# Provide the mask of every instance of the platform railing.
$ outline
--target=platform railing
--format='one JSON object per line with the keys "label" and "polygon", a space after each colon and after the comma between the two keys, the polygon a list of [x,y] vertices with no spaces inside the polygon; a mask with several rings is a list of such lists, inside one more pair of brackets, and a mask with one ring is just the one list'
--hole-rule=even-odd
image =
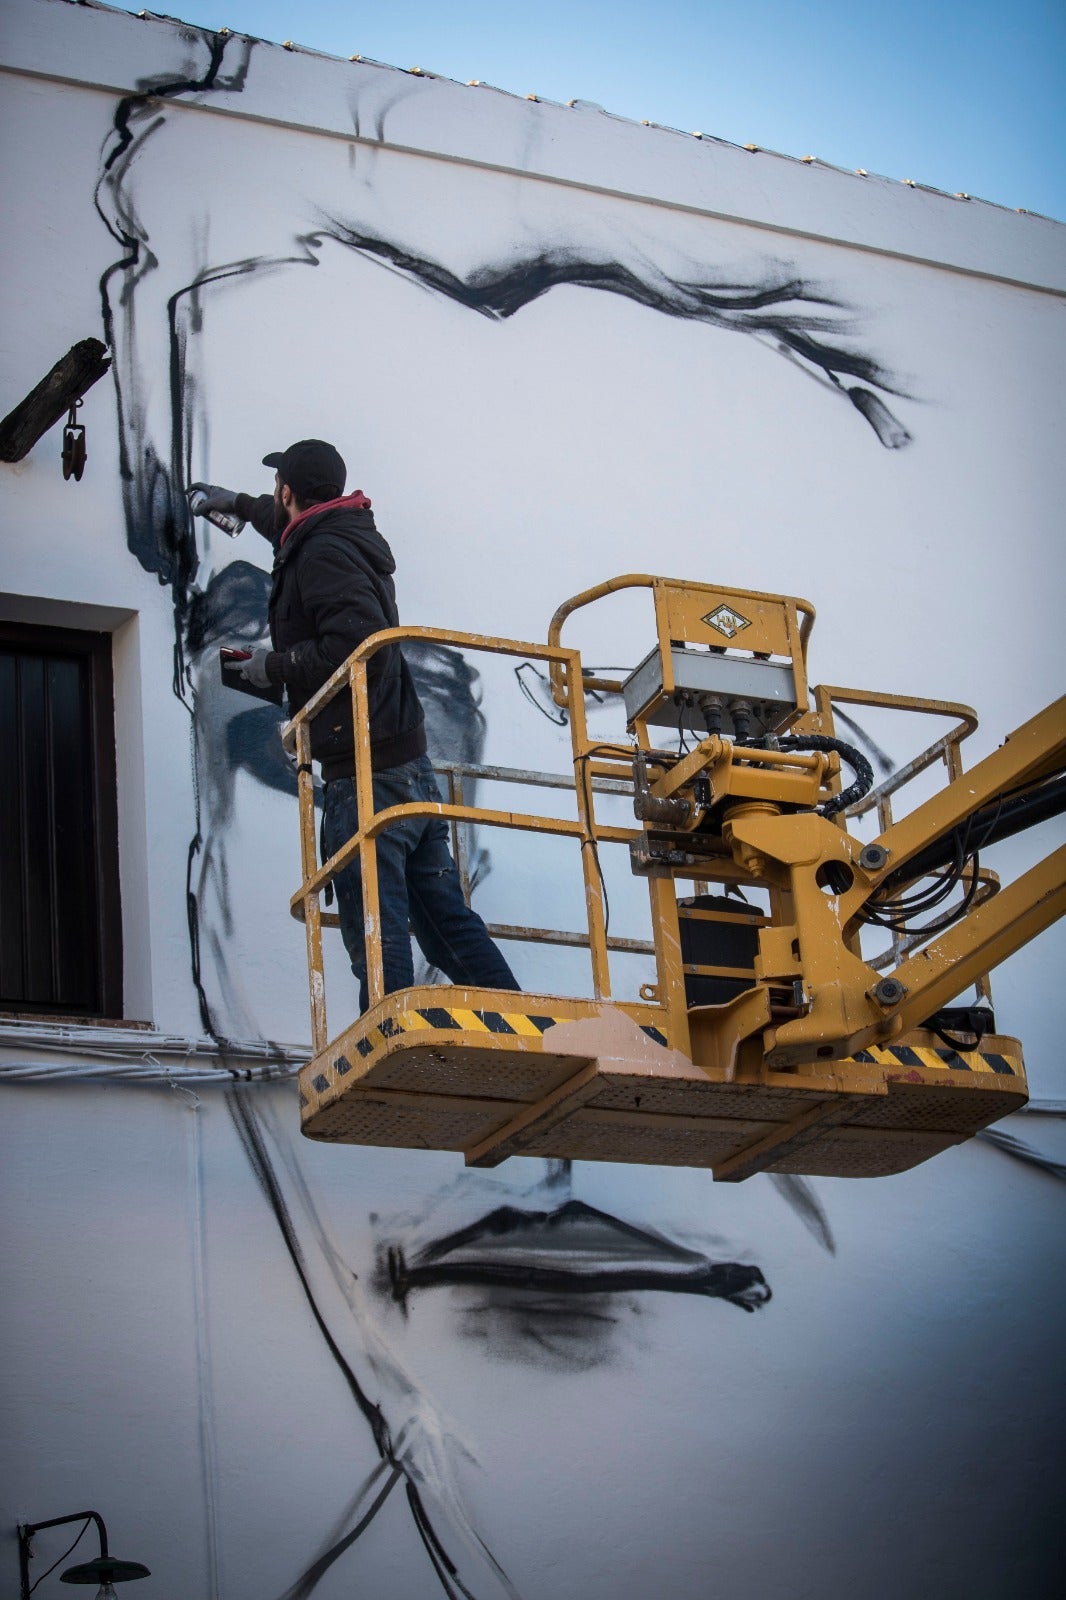
{"label": "platform railing", "polygon": [[[466,804],[466,780],[494,782],[543,788],[574,791],[577,787],[575,779],[565,774],[474,763],[433,762],[433,771],[447,785],[449,803],[461,806]],[[589,948],[590,940],[588,933],[531,925],[487,922],[486,926],[491,938],[571,948]],[[468,835],[465,828],[452,821],[452,851],[458,867],[465,901],[470,906],[473,887],[470,872]],[[607,932],[606,939],[608,952],[653,956],[655,948],[653,941],[618,936]],[[619,795],[631,800],[634,792],[633,780],[591,776],[588,781],[593,793]],[[323,924],[338,923],[340,919],[323,914]],[[638,830],[633,829],[630,836],[637,837]]]}
{"label": "platform railing", "polygon": [[[845,813],[848,819],[858,818],[876,809],[879,835],[887,832],[895,821],[893,799],[909,784],[939,762],[943,765],[949,784],[962,774],[964,767],[961,746],[978,728],[978,717],[973,708],[961,703],[819,684],[813,692],[817,713],[833,727],[833,707],[844,704],[875,709],[886,709],[955,719],[954,725],[872,789]],[[926,936],[920,933],[909,935],[896,932],[887,947],[868,959],[870,966],[879,971],[895,968],[904,958],[922,945]],[[997,893],[1000,881],[994,872],[983,868],[978,874],[977,904]],[[975,991],[983,1001],[991,1003],[991,984],[988,974],[982,974],[975,980]],[[965,873],[963,881],[968,887],[969,879]]]}
{"label": "platform railing", "polygon": [[[632,794],[632,779],[626,775],[627,748],[589,744],[584,701],[590,682],[582,673],[579,652],[555,641],[546,645],[413,626],[386,630],[365,641],[285,727],[282,742],[296,756],[299,794],[302,884],[290,901],[292,914],[306,924],[313,1041],[316,1052],[328,1043],[321,929],[340,920],[322,909],[321,894],[334,877],[358,858],[361,869],[365,927],[381,928],[376,840],[389,827],[410,816],[438,816],[449,823],[464,896],[469,904],[471,890],[467,827],[474,824],[575,839],[580,847],[587,929],[574,931],[514,923],[487,925],[493,938],[587,949],[591,958],[593,999],[611,999],[609,953],[656,955],[660,968],[662,953],[654,942],[607,935],[599,854],[600,843],[630,843],[641,830],[597,823],[593,794]],[[564,701],[572,744],[573,775],[457,762],[439,763],[435,769],[447,784],[448,800],[374,809],[369,730],[368,664],[380,648],[408,640],[547,663]],[[977,727],[976,713],[963,704],[820,685],[813,692],[817,717],[831,732],[834,705],[851,705],[953,717],[956,724],[849,809],[849,818],[875,810],[882,834],[893,826],[893,800],[900,790],[940,760],[951,783],[964,770],[959,746]],[[343,691],[351,695],[355,731],[355,775],[359,828],[333,856],[319,863],[311,759],[311,723]],[[573,793],[577,818],[542,815],[470,804],[466,784],[471,778]],[[371,1008],[385,997],[380,935],[372,931],[366,941],[368,994]],[[683,1027],[684,1000],[680,980],[641,992],[647,1001],[654,994],[675,1027]],[[878,968],[896,965],[922,940],[899,936],[870,964]],[[995,875],[981,873],[981,899],[996,893]],[[665,918],[669,907],[655,903],[658,884],[652,883],[653,914]],[[978,993],[988,997],[988,979],[977,981]]]}
{"label": "platform railing", "polygon": [[[380,929],[380,904],[376,841],[386,829],[409,817],[438,816],[460,831],[463,823],[573,839],[580,845],[586,924],[585,933],[495,925],[488,930],[498,937],[526,938],[551,943],[577,944],[589,950],[594,1000],[611,1000],[609,950],[645,953],[653,947],[642,942],[607,938],[598,853],[601,843],[629,843],[640,830],[596,822],[593,795],[606,784],[609,792],[625,792],[625,783],[590,758],[595,747],[588,740],[580,653],[567,648],[436,629],[411,627],[384,630],[366,640],[282,729],[282,740],[297,764],[302,882],[290,902],[291,913],[306,926],[313,1049],[316,1054],[329,1044],[321,928],[336,920],[321,907],[321,894],[336,875],[358,858],[361,870],[369,1004],[372,1009],[385,995]],[[444,766],[449,785],[449,801],[412,803],[374,810],[369,729],[368,663],[381,648],[407,640],[418,640],[447,647],[540,661],[566,669],[566,706],[572,743],[573,775],[559,778],[511,769],[476,769],[485,776],[532,784],[547,776],[544,787],[573,789],[577,818],[540,815],[469,804],[464,795],[461,764]],[[351,695],[355,741],[355,781],[359,828],[338,851],[319,864],[311,757],[311,723],[343,691]]]}
{"label": "platform railing", "polygon": [[[816,613],[810,602],[798,598],[669,579],[646,573],[628,573],[609,579],[564,601],[552,616],[548,631],[549,645],[560,645],[562,626],[575,612],[607,597],[629,589],[644,588],[651,590],[655,603],[656,632],[660,651],[668,654],[671,638],[688,638],[688,632],[671,624],[669,596],[673,594],[688,598],[697,594],[710,594],[751,602],[767,602],[780,610],[796,684],[806,685],[806,654]],[[552,697],[558,707],[564,706],[569,686],[565,674],[557,663],[549,668]],[[592,674],[585,678],[584,688],[622,695],[623,681]]]}

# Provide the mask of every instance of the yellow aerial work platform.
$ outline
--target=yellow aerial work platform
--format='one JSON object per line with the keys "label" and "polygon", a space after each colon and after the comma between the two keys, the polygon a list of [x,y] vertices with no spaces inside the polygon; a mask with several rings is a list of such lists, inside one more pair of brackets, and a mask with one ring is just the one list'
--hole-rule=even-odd
{"label": "yellow aerial work platform", "polygon": [[[1027,1091],[1019,1041],[994,1033],[985,973],[1066,911],[1066,848],[1004,887],[978,864],[978,849],[1066,808],[1066,701],[1047,708],[963,777],[960,744],[977,723],[966,706],[807,684],[806,653],[814,612],[804,600],[631,574],[576,596],[556,612],[546,645],[425,629],[393,629],[370,638],[287,727],[284,738],[299,762],[303,882],[291,905],[307,927],[314,1058],[301,1074],[302,1131],[318,1140],[461,1151],[468,1165],[492,1166],[512,1155],[711,1167],[716,1178],[735,1182],[757,1172],[878,1177],[908,1169],[1025,1104]],[[434,986],[385,995],[379,938],[375,839],[409,815],[439,814],[452,823],[462,866],[462,827],[471,822],[574,840],[583,872],[586,933],[489,926],[494,935],[581,946],[591,958],[592,994],[584,998]],[[546,664],[554,700],[568,714],[573,777],[449,765],[449,800],[373,811],[367,728],[367,662],[386,642],[413,638]],[[312,719],[337,692],[353,696],[360,830],[328,862],[317,862],[309,729]],[[333,875],[358,857],[362,872],[371,1009],[331,1038],[327,1028],[321,928],[338,920],[321,909],[321,894]],[[652,591],[655,645],[624,680],[583,674],[579,653],[560,644],[562,624],[576,608],[631,586]],[[837,737],[833,710],[845,703],[953,717],[955,726],[877,788],[863,755]],[[628,846],[633,873],[647,880],[652,937],[647,945],[608,935],[599,853],[605,844]],[[572,790],[575,815],[543,816],[467,805],[462,780],[472,774]],[[653,955],[656,975],[637,1001],[612,999],[611,954],[621,951]],[[623,705],[626,738],[612,745],[588,738],[584,702],[591,691]],[[891,807],[901,787],[940,763],[947,783],[896,822]],[[634,826],[598,821],[595,796],[606,791],[632,798]],[[888,930],[890,947],[867,960],[859,939],[865,925]],[[876,810],[878,833],[865,843],[848,831],[848,821]],[[949,1003],[974,984],[980,1003],[955,1009]],[[766,909],[745,902],[745,886],[763,892]],[[664,728],[682,747],[660,749]],[[845,788],[840,760],[855,773]]]}

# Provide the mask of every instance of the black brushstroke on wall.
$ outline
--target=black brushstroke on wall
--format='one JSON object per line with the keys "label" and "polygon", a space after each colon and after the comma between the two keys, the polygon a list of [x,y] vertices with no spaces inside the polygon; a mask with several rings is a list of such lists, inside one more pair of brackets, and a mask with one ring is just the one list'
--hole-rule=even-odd
{"label": "black brushstroke on wall", "polygon": [[360,1504],[376,1479],[384,1474],[384,1483],[367,1510],[351,1529],[335,1539],[322,1554],[311,1563],[294,1583],[281,1595],[281,1600],[307,1600],[320,1581],[339,1558],[357,1542],[383,1507],[389,1495],[403,1475],[400,1467],[390,1467],[383,1459],[357,1494],[356,1502]]}
{"label": "black brushstroke on wall", "polygon": [[[130,174],[137,155],[165,123],[165,102],[187,94],[241,94],[255,41],[189,29],[190,58],[185,72],[164,80],[145,80],[117,106],[95,198],[97,210],[121,252],[99,281],[105,341],[120,354],[113,369],[119,427],[120,466],[128,548],[145,571],[171,590],[174,612],[174,691],[194,719],[200,712],[188,664],[191,657],[203,663],[219,644],[264,636],[269,577],[253,564],[237,559],[199,588],[196,534],[184,495],[190,474],[192,421],[203,402],[189,375],[186,341],[199,332],[198,302],[212,284],[251,276],[284,264],[312,264],[328,238],[409,278],[411,282],[492,321],[504,321],[558,287],[573,286],[612,293],[663,315],[751,336],[810,369],[843,393],[889,449],[908,444],[910,436],[879,394],[901,393],[877,360],[841,340],[840,300],[783,268],[768,267],[760,284],[673,279],[650,272],[646,279],[624,265],[563,245],[484,264],[463,277],[429,256],[334,217],[295,241],[291,255],[259,256],[205,267],[167,297],[169,438],[155,439],[147,423],[148,398],[133,356],[138,289],[161,265],[138,211]],[[316,1300],[299,1236],[252,1106],[237,1088],[228,1102],[243,1148],[270,1207],[315,1324],[380,1455],[380,1476],[361,1488],[375,1497],[351,1528],[342,1529],[288,1591],[283,1600],[306,1600],[332,1565],[362,1536],[401,1479],[413,1521],[444,1594],[473,1600],[434,1525],[412,1469],[398,1452],[383,1411],[361,1385]],[[457,653],[425,645],[413,650],[412,664],[431,728],[438,723],[438,752],[463,761],[477,760],[484,734],[474,675]],[[282,714],[267,706],[233,711],[222,729],[201,729],[231,775],[243,768],[265,786],[294,793],[292,774],[275,735]],[[750,1312],[770,1297],[760,1269],[740,1263],[705,1263],[705,1273],[694,1272],[686,1292],[722,1297]],[[201,916],[195,877],[204,847],[202,798],[197,787],[195,823],[188,853],[187,907],[193,978],[204,1028],[219,1038],[201,973]],[[593,1294],[625,1288],[680,1287],[665,1270],[606,1267],[595,1285],[566,1269],[552,1288]],[[448,1272],[446,1261],[403,1263],[405,1294]],[[800,1208],[813,1232],[831,1249],[831,1234],[817,1204],[804,1194]],[[213,795],[206,813],[213,828],[225,817],[226,800]],[[534,1273],[528,1288],[546,1288]]]}
{"label": "black brushstroke on wall", "polygon": [[768,1174],[771,1183],[816,1240],[829,1254],[836,1255],[836,1245],[828,1217],[809,1180],[800,1176],[784,1174]]}
{"label": "black brushstroke on wall", "polygon": [[[900,392],[875,358],[832,342],[840,330],[828,314],[848,308],[816,285],[779,273],[756,290],[728,283],[691,284],[672,280],[644,281],[619,263],[593,261],[570,249],[543,252],[500,267],[487,266],[462,279],[431,259],[415,256],[400,246],[336,222],[300,238],[301,251],[282,257],[254,257],[203,272],[169,297],[168,312],[172,432],[170,472],[159,461],[153,442],[145,437],[123,438],[123,483],[129,487],[126,504],[130,548],[144,566],[181,592],[195,575],[197,562],[192,522],[181,488],[189,479],[189,415],[196,395],[186,370],[186,328],[180,316],[182,302],[210,285],[285,265],[314,264],[327,238],[370,258],[386,262],[395,271],[490,320],[502,321],[561,285],[601,289],[672,317],[752,336],[797,360],[845,396],[867,421],[883,446],[896,450],[910,443],[913,436],[868,384],[890,393]],[[141,461],[139,474],[126,476],[126,463],[135,456]]]}
{"label": "black brushstroke on wall", "polygon": [[[134,320],[134,299],[139,281],[159,265],[124,181],[141,146],[165,122],[157,103],[185,94],[210,90],[239,93],[243,90],[254,41],[188,28],[184,34],[193,51],[185,73],[173,78],[142,79],[135,94],[124,97],[116,107],[112,133],[94,198],[97,215],[124,252],[101,276],[100,287],[105,344],[116,349],[116,305],[131,327]],[[169,467],[159,460],[153,443],[133,420],[140,397],[126,394],[128,378],[116,361],[114,372],[119,428],[120,471],[123,487],[129,547],[142,565],[172,585],[180,625],[185,599],[185,590],[197,567],[189,509],[182,494],[182,455],[172,452]],[[172,442],[180,441],[182,412],[181,367],[174,344],[172,312],[170,385],[173,423]],[[235,45],[238,59],[233,72],[223,78],[221,70],[228,47]],[[114,204],[116,221],[113,225],[100,198],[105,183]],[[195,58],[201,45],[209,52],[206,68],[197,74]],[[116,295],[111,280],[119,280]]]}
{"label": "black brushstroke on wall", "polygon": [[[185,590],[196,571],[195,538],[182,490],[188,475],[188,410],[192,396],[186,372],[180,303],[211,284],[286,264],[312,264],[327,237],[383,263],[431,291],[492,320],[505,320],[555,288],[567,285],[609,291],[663,314],[753,336],[821,375],[848,397],[887,448],[900,448],[911,436],[878,394],[902,393],[878,360],[840,341],[842,329],[832,315],[846,309],[843,302],[812,282],[779,267],[768,268],[765,282],[754,284],[676,279],[649,269],[645,278],[616,261],[595,259],[574,245],[537,249],[501,264],[486,263],[464,277],[405,245],[351,225],[342,218],[325,216],[321,228],[297,237],[292,255],[249,258],[203,268],[192,282],[175,290],[169,299],[171,434],[169,463],[164,463],[141,424],[141,397],[125,392],[134,375],[115,368],[120,434],[120,468],[126,495],[127,536],[132,551],[143,565],[173,587],[180,617]],[[125,183],[137,152],[165,121],[157,103],[189,93],[239,94],[244,90],[255,40],[188,29],[189,43],[200,42],[209,54],[206,67],[198,74],[191,62],[184,74],[169,80],[145,80],[116,107],[113,132],[95,197],[98,214],[124,252],[101,277],[102,314],[107,342],[114,347],[118,314],[132,322],[137,287],[160,264]],[[100,198],[106,184],[116,221],[110,221]],[[227,51],[238,56],[232,72],[221,74]]]}
{"label": "black brushstroke on wall", "polygon": [[[344,1355],[313,1292],[301,1242],[285,1199],[282,1183],[272,1161],[257,1113],[249,1098],[238,1084],[227,1092],[227,1105],[235,1128],[253,1172],[272,1213],[312,1317],[369,1431],[382,1463],[389,1469],[389,1478],[367,1512],[354,1527],[314,1561],[280,1600],[307,1600],[328,1568],[363,1534],[385,1502],[392,1487],[402,1478],[409,1510],[439,1583],[448,1600],[477,1600],[461,1579],[427,1510],[411,1461],[398,1451],[382,1407],[370,1398]],[[483,1552],[510,1592],[515,1593],[506,1574],[482,1540]]]}
{"label": "black brushstroke on wall", "polygon": [[[213,656],[223,644],[255,648],[266,636],[270,578],[263,569],[238,558],[213,575],[205,588],[192,593],[187,608],[185,648],[190,659],[205,651]],[[280,742],[280,730],[286,718],[283,709],[268,704],[247,708],[242,698],[229,694],[227,721],[216,729],[218,747],[225,752],[227,773],[232,774],[244,769],[266,787],[295,796],[297,789],[295,771]],[[216,806],[212,813],[216,828],[228,821],[228,806],[222,815]],[[228,796],[233,784],[218,773],[219,783],[226,782]],[[197,716],[211,714],[198,705]]]}
{"label": "black brushstroke on wall", "polygon": [[1038,1151],[1032,1145],[1001,1128],[984,1128],[975,1137],[1014,1159],[1060,1181],[1066,1180],[1066,1164]]}
{"label": "black brushstroke on wall", "polygon": [[542,1190],[561,1188],[567,1197],[548,1211],[524,1203],[497,1205],[472,1221],[432,1239],[409,1237],[410,1219],[398,1219],[379,1233],[372,1287],[383,1302],[397,1307],[404,1320],[417,1316],[417,1301],[428,1291],[442,1288],[461,1291],[453,1303],[457,1331],[467,1340],[487,1344],[490,1354],[560,1372],[589,1371],[615,1357],[615,1332],[644,1311],[644,1295],[663,1292],[724,1301],[750,1313],[768,1304],[772,1293],[761,1270],[752,1263],[718,1259],[645,1226],[638,1226],[569,1196],[569,1172],[550,1175]]}
{"label": "black brushstroke on wall", "polygon": [[724,1299],[750,1313],[769,1300],[771,1292],[760,1269],[750,1264],[710,1261],[705,1255],[633,1226],[577,1200],[569,1200],[549,1214],[503,1205],[473,1224],[423,1247],[408,1263],[401,1248],[388,1253],[388,1271],[392,1297],[403,1302],[416,1289],[452,1284],[471,1284],[597,1295],[628,1290],[653,1290]]}
{"label": "black brushstroke on wall", "polygon": [[[102,275],[100,288],[105,337],[118,356],[113,369],[119,424],[120,466],[128,547],[142,566],[171,588],[174,614],[173,690],[194,718],[188,667],[194,609],[201,602],[195,586],[198,563],[195,528],[183,492],[191,476],[192,425],[202,402],[188,370],[187,339],[200,331],[200,302],[206,287],[288,264],[314,264],[327,237],[406,276],[420,286],[491,320],[504,320],[561,285],[604,290],[666,315],[754,336],[846,396],[888,447],[897,448],[911,437],[870,385],[890,394],[898,391],[880,363],[845,340],[839,317],[844,304],[823,289],[781,266],[768,266],[761,284],[674,278],[649,267],[645,277],[617,261],[599,259],[576,246],[536,247],[501,264],[485,263],[463,277],[429,256],[336,217],[323,217],[323,227],[296,238],[291,252],[206,266],[167,298],[169,441],[153,439],[147,420],[148,398],[136,358],[137,291],[162,266],[137,208],[130,176],[137,155],[165,123],[165,102],[187,94],[240,94],[245,86],[255,40],[185,28],[190,55],[184,71],[171,78],[146,79],[117,105],[95,195],[96,210],[123,252]],[[222,752],[274,787],[288,787],[284,769],[271,754],[255,759],[250,739],[265,720],[227,731]],[[199,796],[187,885],[193,976],[204,1027],[216,1031],[200,975],[194,866],[205,845]],[[236,581],[220,578],[212,599],[220,632],[228,627],[224,600],[233,601],[235,628],[251,623]],[[199,69],[195,57],[205,49],[207,62]]]}
{"label": "black brushstroke on wall", "polygon": [[393,269],[465,307],[496,321],[509,318],[557,286],[572,286],[605,290],[668,316],[763,338],[818,370],[846,394],[886,448],[899,448],[911,441],[911,435],[880,399],[865,387],[848,387],[843,379],[853,377],[892,393],[898,393],[883,366],[867,354],[833,345],[826,336],[835,328],[824,313],[846,309],[843,303],[803,278],[780,274],[757,286],[712,281],[696,282],[660,277],[642,278],[618,262],[592,260],[573,248],[545,250],[500,267],[487,265],[462,279],[438,263],[418,257],[389,241],[352,229],[332,218],[324,234],[360,252],[386,261]]}

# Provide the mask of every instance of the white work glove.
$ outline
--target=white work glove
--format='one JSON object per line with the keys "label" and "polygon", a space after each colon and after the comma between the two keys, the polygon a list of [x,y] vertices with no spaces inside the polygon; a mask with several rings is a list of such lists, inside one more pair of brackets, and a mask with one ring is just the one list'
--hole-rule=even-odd
{"label": "white work glove", "polygon": [[274,686],[273,682],[268,675],[266,663],[268,657],[272,652],[269,646],[259,646],[252,655],[241,667],[240,676],[243,680],[260,689],[266,689]]}

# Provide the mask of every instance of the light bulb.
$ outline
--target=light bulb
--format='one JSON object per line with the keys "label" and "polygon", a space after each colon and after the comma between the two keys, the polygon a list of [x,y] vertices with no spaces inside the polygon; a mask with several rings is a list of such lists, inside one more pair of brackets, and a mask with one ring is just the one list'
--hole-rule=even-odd
{"label": "light bulb", "polygon": [[105,1580],[97,1592],[96,1600],[118,1600],[118,1596],[114,1587],[110,1580]]}

